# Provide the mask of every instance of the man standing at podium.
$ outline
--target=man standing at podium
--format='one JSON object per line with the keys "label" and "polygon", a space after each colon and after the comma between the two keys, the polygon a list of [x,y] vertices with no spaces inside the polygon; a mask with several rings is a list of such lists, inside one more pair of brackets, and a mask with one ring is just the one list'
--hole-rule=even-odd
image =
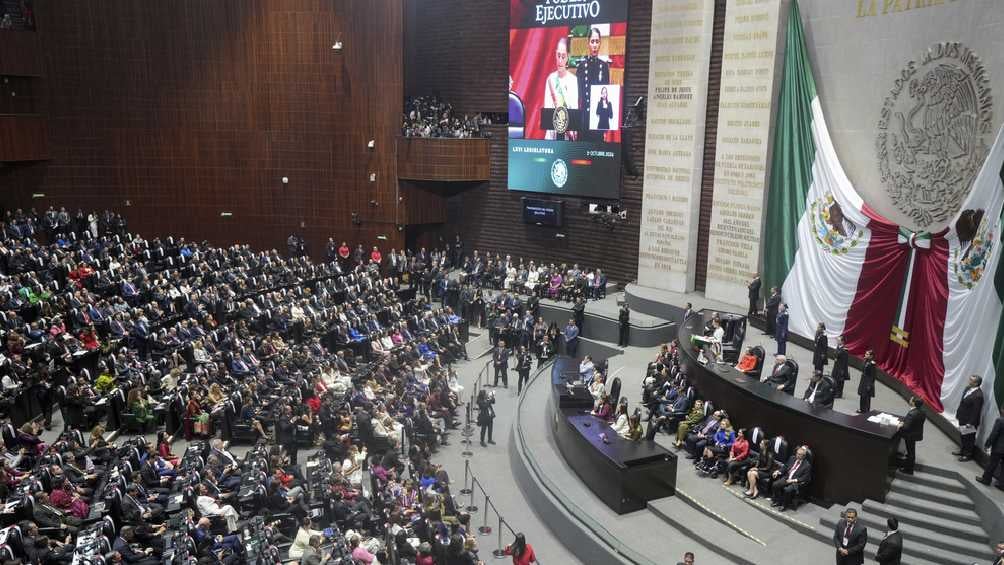
{"label": "man standing at podium", "polygon": [[[556,70],[548,76],[545,84],[544,101],[544,109],[551,109],[563,108],[567,110],[577,110],[579,102],[578,84],[575,76],[568,72],[567,66],[568,60],[568,39],[563,37],[557,43],[555,52]],[[567,131],[563,134],[558,134],[552,129],[548,129],[545,134],[545,139],[557,139],[576,140],[576,131]]]}

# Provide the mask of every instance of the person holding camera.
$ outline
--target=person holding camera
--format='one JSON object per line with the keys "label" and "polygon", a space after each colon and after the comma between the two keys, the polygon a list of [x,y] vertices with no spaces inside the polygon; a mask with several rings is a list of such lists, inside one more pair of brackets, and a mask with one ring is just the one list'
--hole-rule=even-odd
{"label": "person holding camera", "polygon": [[495,443],[492,438],[493,424],[495,413],[493,406],[495,400],[494,393],[489,393],[483,389],[478,392],[476,403],[478,411],[477,422],[480,428],[480,442],[482,447],[486,447],[485,437],[487,431],[487,442],[494,445]]}

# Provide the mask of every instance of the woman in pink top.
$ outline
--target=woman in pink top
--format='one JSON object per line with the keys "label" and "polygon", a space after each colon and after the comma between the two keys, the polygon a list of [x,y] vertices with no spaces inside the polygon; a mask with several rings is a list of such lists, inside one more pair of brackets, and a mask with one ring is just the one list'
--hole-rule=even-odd
{"label": "woman in pink top", "polygon": [[376,559],[376,557],[361,545],[359,536],[353,536],[350,541],[351,553],[354,563],[360,564],[372,564]]}
{"label": "woman in pink top", "polygon": [[559,272],[555,272],[551,277],[549,282],[548,295],[550,298],[554,299],[557,297],[563,282],[563,278]]}

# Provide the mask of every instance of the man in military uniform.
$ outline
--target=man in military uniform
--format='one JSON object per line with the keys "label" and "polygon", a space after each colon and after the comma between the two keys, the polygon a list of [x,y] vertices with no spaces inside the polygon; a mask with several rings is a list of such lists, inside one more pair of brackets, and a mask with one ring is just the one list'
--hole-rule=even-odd
{"label": "man in military uniform", "polygon": [[578,85],[579,102],[578,107],[582,112],[580,116],[581,129],[579,139],[585,141],[602,141],[602,132],[588,131],[589,114],[592,110],[591,99],[591,85],[610,85],[610,72],[609,63],[598,57],[602,41],[602,34],[598,28],[594,27],[589,30],[588,43],[588,56],[580,60],[577,65],[576,74]]}

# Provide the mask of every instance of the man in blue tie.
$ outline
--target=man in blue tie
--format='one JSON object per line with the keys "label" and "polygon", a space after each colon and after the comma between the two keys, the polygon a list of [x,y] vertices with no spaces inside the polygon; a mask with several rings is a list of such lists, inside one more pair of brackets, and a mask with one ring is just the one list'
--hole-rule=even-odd
{"label": "man in blue tie", "polygon": [[564,337],[566,348],[566,354],[571,357],[575,357],[576,355],[579,339],[579,329],[576,325],[574,319],[569,319],[567,325],[564,330]]}

